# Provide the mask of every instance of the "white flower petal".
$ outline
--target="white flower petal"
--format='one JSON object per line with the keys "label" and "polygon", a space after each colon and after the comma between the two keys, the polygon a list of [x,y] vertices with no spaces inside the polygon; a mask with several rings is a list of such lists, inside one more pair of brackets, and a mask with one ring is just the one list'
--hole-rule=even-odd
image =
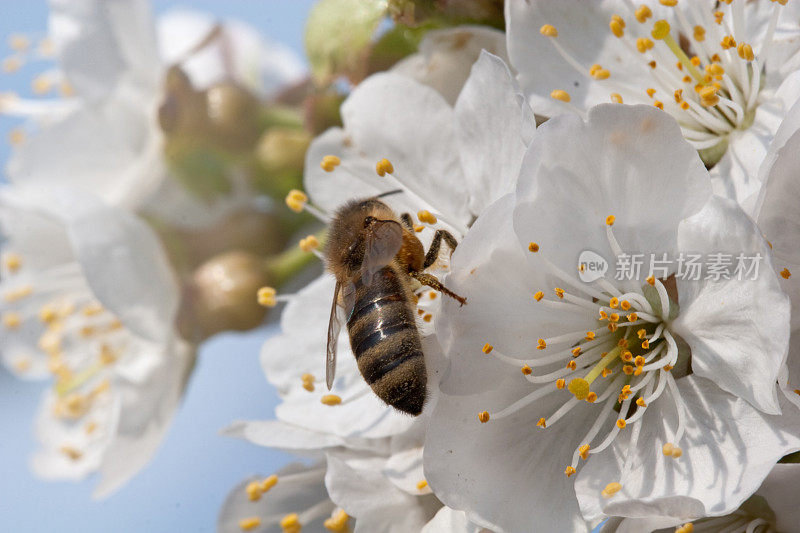
{"label": "white flower petal", "polygon": [[166,433],[181,399],[188,374],[194,359],[193,350],[181,340],[175,340],[166,347],[144,343],[129,367],[122,365],[117,369],[118,377],[113,386],[119,397],[119,410],[114,433],[106,450],[99,468],[101,479],[93,494],[96,498],[102,498],[117,490],[140,470],[152,458]]}
{"label": "white flower petal", "polygon": [[[254,517],[260,519],[260,526],[250,530],[259,533],[281,533],[280,520],[289,513],[298,513],[328,499],[327,491],[324,484],[325,463],[308,466],[297,463],[293,463],[276,472],[278,483],[256,501],[251,501],[245,488],[253,481],[261,481],[267,476],[252,476],[239,483],[228,495],[219,512],[217,523],[217,533],[243,533],[240,521]],[[310,531],[323,531],[322,522],[328,516],[323,516],[308,524],[303,524],[303,529]]]}
{"label": "white flower petal", "polygon": [[470,191],[470,210],[478,215],[491,203],[505,194],[513,191],[527,143],[535,125],[533,113],[522,95],[518,92],[510,71],[501,59],[484,51],[474,65],[455,106],[457,126],[456,133],[459,143],[459,153],[467,186]]}
{"label": "white flower petal", "polygon": [[789,300],[782,292],[772,266],[769,249],[755,224],[734,202],[714,196],[702,212],[682,222],[679,232],[679,245],[682,251],[708,250],[717,253],[728,253],[734,258],[741,253],[750,258],[760,254],[762,258],[757,279],[704,279],[699,282],[677,278],[680,312],[673,325],[675,331],[690,345],[692,352],[692,370],[698,375],[710,379],[723,389],[746,400],[767,413],[778,414],[776,383],[778,372],[786,357],[789,338]]}
{"label": "white flower petal", "polygon": [[[699,376],[688,376],[677,381],[680,397],[686,404],[686,432],[680,443],[684,455],[676,459],[662,456],[661,445],[672,440],[677,424],[674,407],[668,396],[648,408],[644,416],[637,446],[631,450],[628,443],[631,432],[626,430],[611,447],[591,458],[579,473],[575,487],[584,517],[591,520],[613,515],[635,517],[676,517],[685,521],[705,516],[726,514],[734,510],[755,491],[780,457],[800,448],[799,416],[794,410],[784,409],[784,415],[779,417],[766,415],[754,409],[750,404],[723,391]],[[620,481],[624,488],[613,497],[606,500],[600,495],[607,482]],[[631,469],[624,479],[619,479],[626,454],[632,458]]]}
{"label": "white flower petal", "polygon": [[383,476],[373,460],[361,458],[349,464],[346,459],[352,455],[347,453],[334,454],[329,452],[326,482],[331,499],[350,515],[356,518],[356,532],[373,532],[402,533],[421,530],[424,525],[434,514],[440,505],[432,495],[417,497],[405,493],[397,488]]}
{"label": "white flower petal", "polygon": [[388,449],[388,444],[381,440],[371,439],[346,439],[334,434],[315,431],[276,420],[260,420],[258,421],[236,421],[222,431],[220,434],[231,437],[242,438],[260,446],[280,449],[297,453],[316,452],[329,448],[344,446],[351,448],[377,451],[383,449]]}
{"label": "white flower petal", "polygon": [[110,3],[102,0],[51,0],[50,34],[56,45],[66,77],[75,87],[79,95],[90,100],[97,100],[106,96],[121,82],[131,82],[151,87],[158,83],[160,66],[156,48],[155,30],[151,18],[149,4],[142,0],[123,0]]}
{"label": "white flower petal", "polygon": [[62,188],[58,191],[54,207],[65,220],[72,243],[87,280],[98,300],[123,321],[130,330],[152,340],[163,341],[173,332],[173,322],[178,303],[178,290],[171,268],[158,240],[153,231],[134,215],[105,205],[93,198]]}
{"label": "white flower petal", "polygon": [[470,69],[483,50],[508,61],[505,45],[505,34],[501,31],[483,26],[464,25],[451,28],[428,31],[419,46],[419,51],[394,65],[390,71],[408,76],[437,90],[451,105],[455,103],[470,73]]}
{"label": "white flower petal", "polygon": [[604,104],[590,109],[587,123],[574,116],[561,116],[548,121],[537,129],[524,160],[517,187],[514,226],[524,247],[531,241],[537,241],[551,262],[577,278],[578,257],[583,250],[591,249],[613,264],[615,256],[608,243],[605,221],[607,216],[615,215],[614,234],[624,253],[675,252],[678,222],[700,210],[711,193],[708,175],[695,151],[682,139],[676,121],[653,107]]}

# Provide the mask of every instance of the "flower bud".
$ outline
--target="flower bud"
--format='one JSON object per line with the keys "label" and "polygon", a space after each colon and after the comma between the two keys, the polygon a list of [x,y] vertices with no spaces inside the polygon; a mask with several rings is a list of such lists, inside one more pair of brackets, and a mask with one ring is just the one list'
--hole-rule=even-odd
{"label": "flower bud", "polygon": [[232,82],[222,82],[211,87],[205,92],[206,106],[206,113],[215,138],[221,145],[231,149],[240,150],[250,149],[256,142],[259,134],[258,117],[260,106],[259,100],[248,90]]}
{"label": "flower bud", "polygon": [[257,255],[241,251],[233,251],[215,256],[197,268],[184,288],[183,296],[178,316],[178,329],[188,341],[198,342],[222,331],[233,330],[243,331],[251,329],[261,324],[267,310],[258,303],[256,295],[259,288],[272,283],[266,270],[264,260]]}

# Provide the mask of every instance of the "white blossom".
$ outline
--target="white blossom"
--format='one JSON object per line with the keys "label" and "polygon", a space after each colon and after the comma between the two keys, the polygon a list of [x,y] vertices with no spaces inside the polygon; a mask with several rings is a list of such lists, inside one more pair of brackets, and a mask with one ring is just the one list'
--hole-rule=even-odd
{"label": "white blossom", "polygon": [[619,0],[592,2],[570,0],[555,2],[512,0],[506,3],[509,54],[523,89],[537,112],[552,116],[565,112],[583,113],[591,106],[608,101],[655,105],[672,115],[680,123],[682,134],[712,168],[711,176],[715,191],[750,207],[761,184],[756,174],[781,119],[800,94],[800,54],[800,28],[796,3],[736,0],[732,2],[694,1],[636,3]]}
{"label": "white blossom", "polygon": [[0,227],[5,237],[0,309],[4,331],[0,341],[3,363],[22,378],[54,377],[53,386],[45,392],[35,426],[40,448],[33,457],[32,467],[41,478],[78,479],[98,470],[102,478],[94,494],[106,496],[134,475],[151,457],[164,434],[181,397],[187,374],[193,360],[193,350],[174,332],[173,323],[179,296],[173,275],[157,239],[146,225],[128,212],[109,207],[84,192],[53,186],[46,189],[31,187],[5,187],[0,193]]}
{"label": "white blossom", "polygon": [[[499,531],[524,531],[534,521],[544,530],[585,531],[607,516],[661,516],[687,518],[730,513],[756,489],[779,457],[800,447],[796,414],[777,392],[776,381],[787,356],[789,305],[773,270],[768,246],[751,220],[736,204],[711,194],[710,180],[699,158],[670,117],[648,107],[607,104],[590,109],[586,122],[570,114],[551,119],[537,130],[526,153],[515,192],[496,201],[478,219],[454,255],[446,283],[470,301],[463,309],[445,302],[437,323],[437,337],[450,363],[425,441],[425,472],[432,489],[448,507],[465,510],[472,521]],[[681,252],[760,254],[765,260],[758,278],[689,281],[671,276],[658,280],[644,268],[640,279],[619,282],[610,271],[588,283],[581,281],[578,258],[586,249],[609,261],[624,252],[676,256]]]}

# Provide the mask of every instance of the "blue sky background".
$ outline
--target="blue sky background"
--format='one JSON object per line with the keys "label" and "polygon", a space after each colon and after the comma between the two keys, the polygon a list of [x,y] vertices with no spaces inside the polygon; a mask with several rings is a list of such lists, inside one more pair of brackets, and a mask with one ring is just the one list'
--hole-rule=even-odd
{"label": "blue sky background", "polygon": [[[275,330],[263,328],[246,334],[228,334],[217,337],[204,345],[182,406],[162,446],[153,461],[120,491],[104,501],[92,501],[90,495],[96,479],[81,483],[45,482],[32,477],[27,464],[29,455],[36,445],[32,430],[32,421],[45,385],[18,381],[0,367],[0,532],[19,533],[109,533],[214,532],[217,511],[229,489],[244,477],[254,473],[268,474],[291,460],[288,455],[217,435],[219,430],[235,419],[271,418],[277,401],[276,393],[265,381],[258,362],[258,353],[263,340]],[[286,44],[302,56],[302,30],[312,0],[213,0],[177,1],[155,0],[155,12],[163,12],[174,7],[191,7],[224,16],[240,18],[252,24],[268,37]],[[47,6],[44,0],[0,0],[0,60],[11,53],[5,39],[11,32],[43,37],[46,28]],[[12,74],[0,74],[0,92],[12,91],[24,95],[30,95],[30,80],[43,69],[41,64],[27,66]],[[4,168],[9,154],[8,134],[17,123],[0,115],[0,168]]]}

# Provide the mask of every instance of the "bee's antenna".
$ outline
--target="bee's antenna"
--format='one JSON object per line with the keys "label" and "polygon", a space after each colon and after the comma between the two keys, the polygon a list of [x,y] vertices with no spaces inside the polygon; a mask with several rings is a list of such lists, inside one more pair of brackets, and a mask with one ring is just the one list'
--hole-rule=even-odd
{"label": "bee's antenna", "polygon": [[375,198],[380,198],[391,195],[399,193],[401,193],[404,191],[401,189],[394,189],[396,190],[392,190],[384,192],[375,196]]}

